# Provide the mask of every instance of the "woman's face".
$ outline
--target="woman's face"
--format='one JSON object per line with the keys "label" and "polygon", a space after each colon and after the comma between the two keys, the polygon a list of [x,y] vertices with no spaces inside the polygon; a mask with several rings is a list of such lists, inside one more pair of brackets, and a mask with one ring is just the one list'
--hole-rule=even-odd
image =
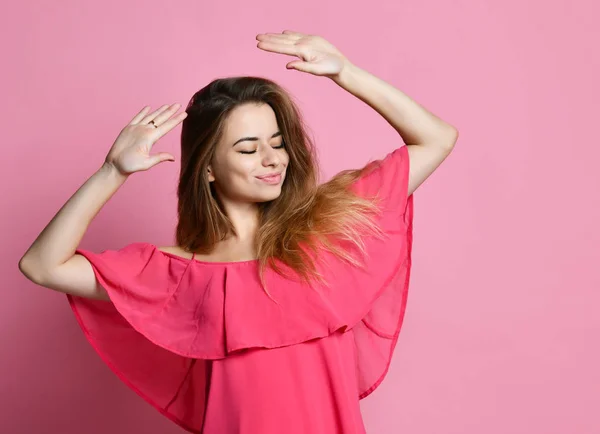
{"label": "woman's face", "polygon": [[[264,202],[274,200],[280,195],[282,185],[285,179],[289,156],[284,146],[274,111],[268,104],[245,104],[235,108],[226,121],[225,130],[222,139],[218,144],[212,162],[208,167],[209,171],[209,181],[213,182],[216,190],[222,200],[237,202]],[[272,173],[281,174],[278,180],[267,181],[257,178]]]}

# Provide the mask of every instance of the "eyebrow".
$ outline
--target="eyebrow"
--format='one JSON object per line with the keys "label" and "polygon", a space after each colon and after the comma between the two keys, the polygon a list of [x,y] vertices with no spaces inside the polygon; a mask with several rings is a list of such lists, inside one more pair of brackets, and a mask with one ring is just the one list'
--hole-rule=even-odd
{"label": "eyebrow", "polygon": [[[239,143],[243,141],[257,141],[260,139],[257,137],[245,137],[236,141],[232,146],[232,147]],[[277,132],[271,136],[271,140],[272,139],[276,137],[281,136],[281,131],[279,131]]]}

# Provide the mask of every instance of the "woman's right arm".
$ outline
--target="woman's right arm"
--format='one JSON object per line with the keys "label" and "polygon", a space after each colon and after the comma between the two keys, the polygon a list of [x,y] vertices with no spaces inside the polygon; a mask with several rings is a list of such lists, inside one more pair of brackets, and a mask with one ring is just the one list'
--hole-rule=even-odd
{"label": "woman's right arm", "polygon": [[104,205],[125,181],[128,176],[121,174],[111,163],[104,163],[101,168],[88,179],[64,205],[40,234],[19,262],[19,269],[30,280],[39,285],[62,292],[85,297],[108,300],[106,292],[97,282],[91,265],[87,259],[75,252],[90,223]]}
{"label": "woman's right arm", "polygon": [[[153,144],[161,137],[185,119],[187,112],[182,112],[173,117],[180,105],[163,106],[152,113],[147,115],[148,106],[141,110],[122,131],[113,145],[103,164],[76,192],[64,205],[43,230],[20,260],[19,269],[30,280],[39,285],[65,293],[89,298],[109,300],[107,293],[97,281],[91,263],[83,256],[75,253],[89,225],[100,210],[126,180],[131,173],[147,170],[163,161],[175,161],[174,157],[167,153],[150,154]],[[150,125],[153,120],[157,127]]]}

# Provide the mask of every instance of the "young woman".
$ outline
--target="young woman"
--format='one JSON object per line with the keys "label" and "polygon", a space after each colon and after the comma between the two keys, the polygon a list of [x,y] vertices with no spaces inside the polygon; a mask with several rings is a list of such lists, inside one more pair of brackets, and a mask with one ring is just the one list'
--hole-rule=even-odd
{"label": "young woman", "polygon": [[[448,157],[458,137],[457,130],[432,114],[398,90],[356,66],[322,37],[286,31],[281,34],[258,34],[259,49],[299,57],[286,67],[328,78],[375,109],[396,129],[407,144],[357,170],[345,170],[319,186],[313,145],[306,134],[299,111],[289,95],[274,82],[257,76],[216,79],[193,96],[185,111],[176,115],[179,105],[165,106],[150,113],[147,106],[121,131],[102,165],[59,211],[20,260],[20,270],[35,283],[67,294],[68,300],[88,340],[119,377],[158,410],[191,433],[365,433],[358,403],[381,383],[387,371],[405,311],[411,262],[413,192]],[[129,177],[175,157],[165,153],[150,154],[154,142],[182,122],[176,246],[163,247],[141,241],[97,254],[77,247],[94,216]]]}

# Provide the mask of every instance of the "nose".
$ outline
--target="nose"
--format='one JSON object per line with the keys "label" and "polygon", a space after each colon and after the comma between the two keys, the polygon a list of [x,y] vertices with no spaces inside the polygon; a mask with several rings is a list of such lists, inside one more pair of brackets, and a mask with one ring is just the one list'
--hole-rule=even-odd
{"label": "nose", "polygon": [[279,154],[277,149],[273,149],[270,145],[266,144],[262,146],[263,150],[261,152],[261,158],[263,165],[276,167],[280,164],[281,160],[280,154]]}

